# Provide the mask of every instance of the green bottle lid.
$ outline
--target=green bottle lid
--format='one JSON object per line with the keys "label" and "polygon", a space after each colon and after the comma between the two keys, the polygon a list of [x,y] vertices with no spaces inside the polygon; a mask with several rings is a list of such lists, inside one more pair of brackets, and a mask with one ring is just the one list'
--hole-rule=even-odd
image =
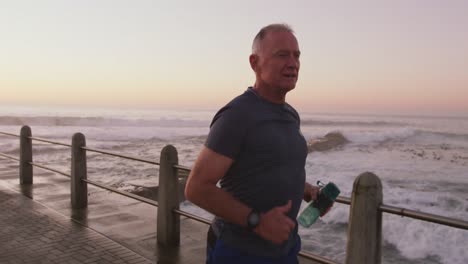
{"label": "green bottle lid", "polygon": [[338,196],[340,194],[340,190],[339,189],[333,182],[330,182],[324,186],[321,191],[323,194],[332,200],[335,200]]}

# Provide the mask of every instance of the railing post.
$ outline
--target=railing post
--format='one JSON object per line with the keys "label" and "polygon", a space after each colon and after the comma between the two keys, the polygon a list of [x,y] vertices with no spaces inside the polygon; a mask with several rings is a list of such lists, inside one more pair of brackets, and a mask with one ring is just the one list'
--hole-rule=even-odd
{"label": "railing post", "polygon": [[369,172],[365,172],[358,176],[354,182],[351,203],[349,219],[348,236],[346,259],[346,264],[381,264],[382,233],[382,212],[378,210],[383,198],[381,181],[377,176]]}
{"label": "railing post", "polygon": [[179,190],[177,172],[173,166],[178,164],[178,156],[176,148],[171,145],[166,145],[161,152],[160,161],[159,177],[158,200],[157,223],[157,240],[158,244],[166,246],[177,246],[180,242],[180,216],[172,212],[173,209],[179,209],[179,196],[178,198]]}
{"label": "railing post", "polygon": [[29,126],[22,126],[20,133],[20,167],[19,165],[20,183],[21,185],[28,184],[33,184],[33,166],[31,165],[32,161],[32,149],[31,130]]}
{"label": "railing post", "polygon": [[80,133],[75,133],[72,138],[72,146],[71,153],[72,151],[71,172],[71,203],[73,209],[83,209],[87,207],[88,201],[87,183],[82,179],[87,179],[86,149],[81,148],[86,146],[85,136]]}

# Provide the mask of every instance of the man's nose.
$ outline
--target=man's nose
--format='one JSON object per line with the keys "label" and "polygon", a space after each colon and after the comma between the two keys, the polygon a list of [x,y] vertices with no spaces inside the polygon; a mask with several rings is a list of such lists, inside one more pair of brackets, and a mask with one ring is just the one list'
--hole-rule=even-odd
{"label": "man's nose", "polygon": [[292,55],[288,57],[287,63],[287,67],[294,68],[299,68],[300,62],[299,63],[299,58],[295,57],[297,56]]}

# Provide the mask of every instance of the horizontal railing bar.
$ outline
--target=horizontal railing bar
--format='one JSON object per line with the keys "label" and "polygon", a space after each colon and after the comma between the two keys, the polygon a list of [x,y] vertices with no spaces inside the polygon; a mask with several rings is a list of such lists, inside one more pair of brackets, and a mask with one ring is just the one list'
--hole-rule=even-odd
{"label": "horizontal railing bar", "polygon": [[19,137],[21,136],[15,134],[4,132],[0,132],[0,134],[11,136],[20,138]]}
{"label": "horizontal railing bar", "polygon": [[51,171],[62,175],[70,178],[72,176],[64,172],[56,170],[40,164],[31,162],[28,162],[30,165],[41,168],[45,170]]}
{"label": "horizontal railing bar", "polygon": [[468,222],[462,220],[431,214],[413,210],[386,205],[382,205],[378,208],[383,212],[408,217],[425,221],[439,224],[449,226],[466,230],[468,230]]}
{"label": "horizontal railing bar", "polygon": [[157,207],[158,206],[158,202],[141,196],[124,191],[119,190],[116,188],[111,187],[88,179],[83,179],[81,180],[97,187],[108,190],[109,191],[120,194],[127,197],[152,205]]}
{"label": "horizontal railing bar", "polygon": [[186,166],[180,165],[173,165],[173,168],[189,172],[191,171],[191,168]]}
{"label": "horizontal railing bar", "polygon": [[20,161],[20,159],[6,154],[0,153],[0,156],[5,157],[9,159],[14,159],[12,160]]}
{"label": "horizontal railing bar", "polygon": [[82,147],[82,149],[93,152],[95,152],[107,155],[118,157],[126,159],[138,161],[155,165],[160,165],[159,162],[156,162],[139,158],[128,156],[123,155],[110,152],[102,150],[94,149],[86,147]]}
{"label": "horizontal railing bar", "polygon": [[[468,222],[461,220],[442,216],[423,212],[392,206],[386,205],[382,205],[378,208],[383,212],[398,215],[411,218],[425,221],[439,224],[449,226],[466,230],[468,230]],[[351,205],[351,198],[340,196],[334,201],[339,203]]]}
{"label": "horizontal railing bar", "polygon": [[351,198],[342,196],[338,196],[335,201],[336,202],[343,204],[345,204],[350,205],[351,203]]}
{"label": "horizontal railing bar", "polygon": [[34,137],[28,137],[33,140],[38,141],[44,142],[56,145],[66,146],[67,147],[71,147],[71,145],[69,144],[67,144],[60,142],[53,141],[46,139]]}
{"label": "horizontal railing bar", "polygon": [[202,223],[209,225],[211,224],[211,220],[209,220],[205,218],[200,217],[196,215],[189,213],[188,212],[177,209],[173,209],[173,212],[187,217]]}
{"label": "horizontal railing bar", "polygon": [[298,255],[305,258],[316,261],[320,263],[327,264],[335,264],[337,263],[331,260],[315,254],[313,254],[309,252],[300,251]]}

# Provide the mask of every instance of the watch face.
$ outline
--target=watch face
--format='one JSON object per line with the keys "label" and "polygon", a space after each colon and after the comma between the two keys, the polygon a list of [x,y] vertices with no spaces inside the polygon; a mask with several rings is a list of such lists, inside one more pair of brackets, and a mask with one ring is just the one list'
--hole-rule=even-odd
{"label": "watch face", "polygon": [[252,228],[257,226],[260,220],[260,217],[259,213],[255,212],[251,212],[249,215],[248,220],[248,225]]}

